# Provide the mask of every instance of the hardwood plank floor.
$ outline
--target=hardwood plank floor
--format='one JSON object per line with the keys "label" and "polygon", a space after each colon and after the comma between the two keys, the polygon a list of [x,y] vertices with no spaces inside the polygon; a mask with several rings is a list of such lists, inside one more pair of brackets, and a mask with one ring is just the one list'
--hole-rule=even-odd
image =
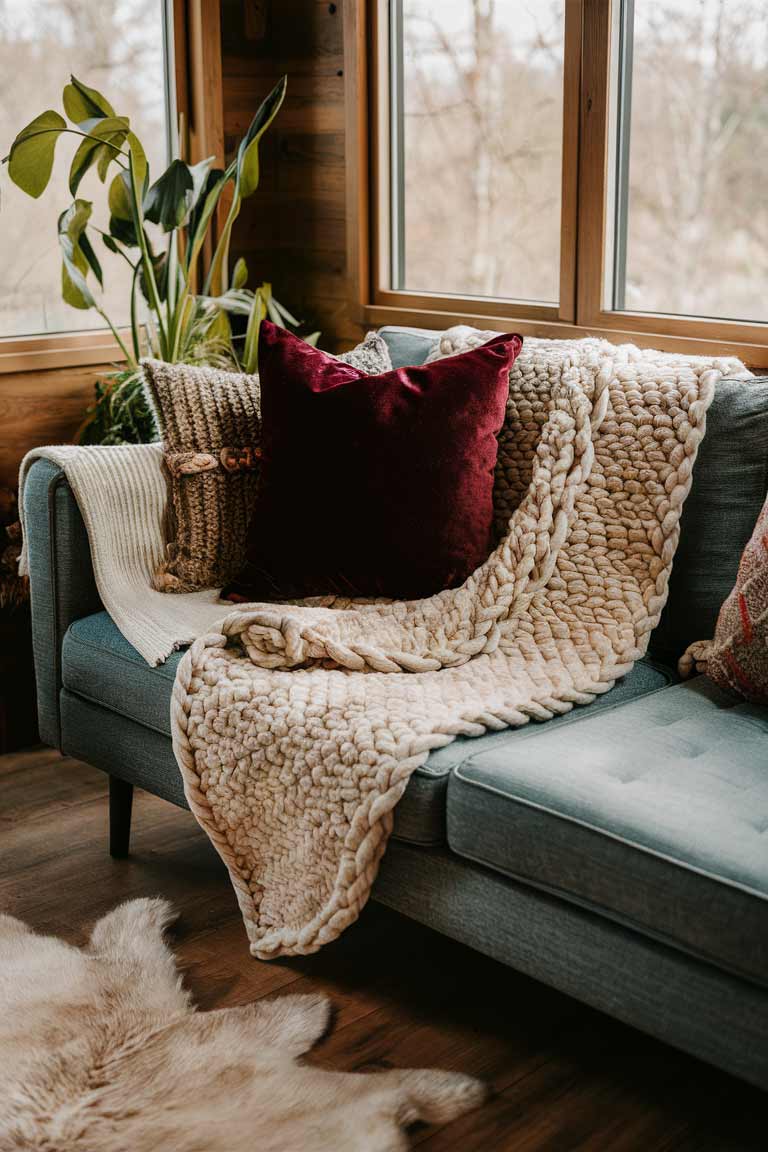
{"label": "hardwood plank floor", "polygon": [[107,854],[107,778],[88,766],[42,748],[0,758],[0,907],[42,930],[82,943],[87,925],[119,901],[139,895],[164,895],[181,912],[174,937],[177,955],[199,1006],[209,1009],[286,991],[322,990],[333,999],[336,1025],[311,1059],[343,1071],[435,1064],[484,1077],[494,1092],[484,1108],[440,1129],[424,1126],[412,1134],[419,1152],[712,1152],[763,1152],[768,1146],[768,1097],[374,903],[342,938],[312,957],[262,963],[251,958],[236,903],[223,866],[191,815],[143,792],[136,793],[131,857],[117,862]]}

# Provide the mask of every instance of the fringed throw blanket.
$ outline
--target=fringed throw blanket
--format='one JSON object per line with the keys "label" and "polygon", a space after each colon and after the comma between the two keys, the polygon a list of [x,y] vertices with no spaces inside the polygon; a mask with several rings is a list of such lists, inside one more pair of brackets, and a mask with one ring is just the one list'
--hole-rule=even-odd
{"label": "fringed throw blanket", "polygon": [[[514,367],[496,474],[497,548],[465,584],[422,601],[261,606],[232,613],[217,630],[197,639],[179,666],[173,700],[174,745],[190,805],[229,868],[255,955],[263,957],[314,951],[353,922],[367,898],[393,824],[393,810],[417,765],[456,737],[547,719],[608,691],[644,652],[665,601],[682,509],[716,381],[723,373],[745,372],[740,362],[668,356],[595,340],[564,342],[529,340]],[[433,356],[454,354],[488,337],[467,328],[446,332]]]}

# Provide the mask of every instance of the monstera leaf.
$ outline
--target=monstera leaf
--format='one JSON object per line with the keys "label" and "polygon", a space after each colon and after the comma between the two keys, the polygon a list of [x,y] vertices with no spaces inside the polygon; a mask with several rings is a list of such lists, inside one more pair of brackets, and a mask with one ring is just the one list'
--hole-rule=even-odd
{"label": "monstera leaf", "polygon": [[144,219],[159,225],[166,233],[180,227],[187,215],[194,185],[193,177],[190,167],[179,159],[175,159],[161,176],[150,188],[144,200]]}
{"label": "monstera leaf", "polygon": [[47,110],[32,121],[18,134],[13,143],[8,158],[9,176],[18,187],[33,198],[38,198],[48,185],[52,170],[56,143],[62,132],[66,130],[66,122],[60,114],[52,110]]}
{"label": "monstera leaf", "polygon": [[97,162],[106,176],[106,168],[120,150],[126,139],[130,129],[128,117],[105,117],[84,121],[80,126],[82,131],[87,133],[74,155],[70,169],[69,186],[71,193],[74,197],[85,174]]}
{"label": "monstera leaf", "polygon": [[67,303],[78,309],[87,309],[96,306],[96,302],[91,292],[86,279],[89,268],[93,271],[100,285],[102,281],[102,270],[85,231],[92,212],[92,204],[84,200],[77,200],[59,217],[58,226],[59,242],[62,255],[62,296]]}
{"label": "monstera leaf", "polygon": [[82,84],[75,76],[71,74],[70,83],[66,85],[63,91],[63,104],[65,112],[71,121],[79,125],[88,120],[117,116],[115,110],[102,94],[97,91]]}

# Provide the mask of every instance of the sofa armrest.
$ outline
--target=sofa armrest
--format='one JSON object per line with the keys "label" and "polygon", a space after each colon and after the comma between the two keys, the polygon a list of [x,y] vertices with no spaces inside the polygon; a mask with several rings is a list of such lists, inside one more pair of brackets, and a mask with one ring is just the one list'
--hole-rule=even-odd
{"label": "sofa armrest", "polygon": [[98,611],[103,607],[96,587],[87,532],[77,503],[63,471],[47,459],[38,459],[32,463],[24,485],[24,521],[31,597],[32,635],[37,691],[40,738],[49,745],[61,748],[60,698],[62,641],[67,630],[73,621]]}

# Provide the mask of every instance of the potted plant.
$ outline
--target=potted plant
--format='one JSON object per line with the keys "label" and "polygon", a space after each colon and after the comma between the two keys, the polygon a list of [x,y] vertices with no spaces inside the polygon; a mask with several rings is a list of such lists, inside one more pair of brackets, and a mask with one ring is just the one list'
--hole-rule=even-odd
{"label": "potted plant", "polygon": [[[111,330],[126,360],[96,386],[97,398],[81,429],[80,440],[92,443],[135,442],[154,438],[152,418],[144,399],[139,362],[145,354],[164,360],[211,364],[253,372],[257,364],[258,332],[261,320],[267,313],[275,323],[298,328],[298,322],[272,295],[268,282],[253,290],[246,287],[248,270],[242,257],[230,268],[231,231],[244,201],[255,193],[259,182],[259,142],[281,107],[288,78],[283,77],[261,104],[228,167],[215,169],[211,157],[191,166],[183,157],[175,158],[158,178],[152,182],[145,150],[126,117],[119,114],[102,94],[72,76],[62,93],[63,113],[46,109],[17,134],[5,159],[11,180],[30,197],[39,198],[50,180],[56,146],[62,135],[77,141],[68,176],[72,202],[58,217],[57,228],[62,260],[62,296],[74,308],[95,310]],[[96,249],[100,243],[131,265],[130,334],[124,337],[102,307],[98,294],[104,279]],[[104,185],[109,209],[108,229],[97,228],[92,219],[93,202],[77,197],[83,176],[93,168]],[[229,206],[222,222],[216,210],[228,202]],[[318,332],[306,338],[314,344]]]}

